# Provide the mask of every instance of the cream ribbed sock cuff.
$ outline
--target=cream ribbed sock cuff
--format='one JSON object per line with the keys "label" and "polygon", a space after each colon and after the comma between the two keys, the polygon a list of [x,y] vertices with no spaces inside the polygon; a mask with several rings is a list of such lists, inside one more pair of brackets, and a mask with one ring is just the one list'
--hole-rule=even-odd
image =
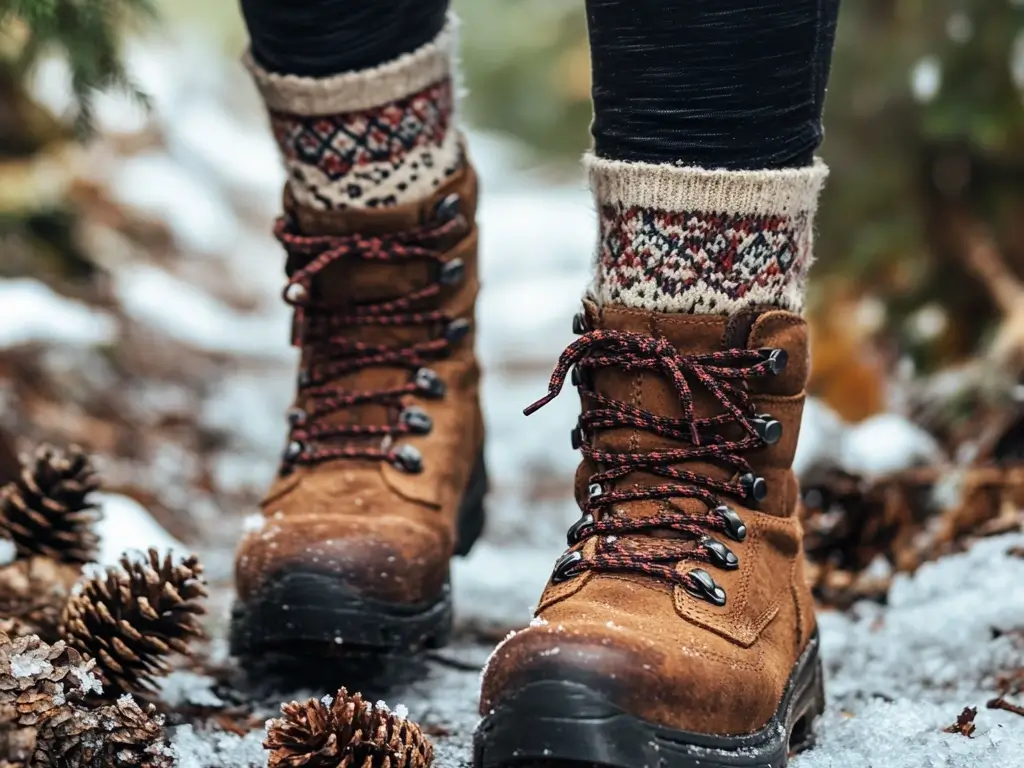
{"label": "cream ribbed sock cuff", "polygon": [[415,51],[370,69],[321,78],[273,74],[261,68],[248,52],[244,59],[270,112],[272,128],[288,169],[291,192],[298,203],[317,210],[392,206],[423,199],[464,165],[462,139],[453,124],[456,98],[453,82],[458,21],[452,16],[436,38]]}
{"label": "cream ribbed sock cuff", "polygon": [[797,312],[802,311],[807,273],[813,258],[813,218],[828,169],[819,161],[807,168],[757,171],[727,171],[605,160],[589,154],[584,159],[598,208],[600,232],[595,283],[592,291],[597,301],[662,312],[730,314],[751,306],[775,306]]}

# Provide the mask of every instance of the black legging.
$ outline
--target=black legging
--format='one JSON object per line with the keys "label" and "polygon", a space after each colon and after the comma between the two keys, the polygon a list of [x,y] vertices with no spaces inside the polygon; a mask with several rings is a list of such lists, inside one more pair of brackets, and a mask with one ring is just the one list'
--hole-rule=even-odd
{"label": "black legging", "polygon": [[[821,117],[840,0],[586,0],[593,66],[594,136],[596,154],[606,158],[733,169],[796,167],[808,164],[822,139]],[[434,37],[443,26],[449,0],[241,0],[256,59],[273,72],[320,76],[373,66],[415,49]]]}
{"label": "black legging", "polygon": [[241,0],[242,11],[250,34],[253,54],[259,64],[272,72],[317,77],[371,67],[416,49],[434,38],[444,26],[449,0]]}

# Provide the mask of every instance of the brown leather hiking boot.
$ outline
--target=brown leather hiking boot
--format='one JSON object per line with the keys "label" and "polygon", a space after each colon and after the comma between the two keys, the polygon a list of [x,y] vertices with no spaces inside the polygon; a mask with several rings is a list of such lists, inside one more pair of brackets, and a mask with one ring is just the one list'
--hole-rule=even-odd
{"label": "brown leather hiking boot", "polygon": [[467,552],[481,532],[486,479],[482,456],[483,425],[478,398],[479,368],[473,352],[475,299],[477,294],[476,176],[468,167],[421,204],[384,209],[329,212],[305,210],[286,200],[287,216],[278,223],[277,234],[288,252],[286,299],[295,309],[294,340],[302,354],[296,401],[289,414],[291,432],[279,474],[262,503],[263,527],[246,533],[235,560],[238,598],[233,614],[231,641],[233,653],[247,656],[280,649],[293,656],[308,651],[297,644],[336,648],[405,649],[444,643],[450,630],[449,559]]}
{"label": "brown leather hiking boot", "polygon": [[789,749],[809,738],[811,721],[824,707],[813,602],[804,578],[797,484],[791,466],[800,425],[808,366],[806,324],[797,316],[781,310],[725,316],[656,313],[587,303],[575,329],[583,336],[565,351],[552,378],[550,394],[527,412],[556,396],[570,368],[584,406],[572,441],[584,454],[575,485],[583,517],[569,530],[570,549],[557,563],[532,624],[497,647],[484,673],[480,723],[475,740],[475,766],[482,768],[534,760],[562,760],[632,768],[718,766],[785,766]]}

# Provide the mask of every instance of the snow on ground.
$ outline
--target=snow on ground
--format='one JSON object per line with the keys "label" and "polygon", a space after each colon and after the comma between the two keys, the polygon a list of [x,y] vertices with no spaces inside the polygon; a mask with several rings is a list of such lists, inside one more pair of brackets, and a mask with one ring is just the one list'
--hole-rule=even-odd
{"label": "snow on ground", "polygon": [[165,531],[153,518],[147,510],[134,500],[121,495],[101,493],[95,496],[103,511],[103,515],[93,528],[100,537],[98,562],[104,565],[116,565],[124,551],[145,550],[153,546],[162,552],[169,550],[179,554],[187,554],[191,550]]}
{"label": "snow on ground", "polygon": [[[102,130],[119,135],[155,122],[166,146],[117,161],[99,148],[89,171],[122,204],[167,225],[179,251],[159,260],[121,248],[103,252],[128,325],[225,362],[179,389],[160,378],[143,382],[131,395],[150,424],[189,408],[220,441],[204,474],[184,443],[162,442],[148,464],[137,460],[127,470],[176,510],[188,510],[207,547],[203,553],[213,585],[211,621],[213,655],[222,662],[233,542],[271,474],[286,433],[282,414],[293,387],[292,351],[287,346],[288,314],[277,296],[283,281],[280,255],[268,233],[282,175],[262,115],[243,73],[187,42],[186,50],[162,45],[132,46],[132,69],[158,106],[151,119],[114,97],[105,97],[98,108]],[[568,445],[578,406],[572,397],[562,397],[528,420],[521,409],[544,393],[551,367],[571,336],[570,323],[588,279],[594,232],[593,206],[582,184],[551,185],[539,171],[529,171],[513,145],[493,136],[472,134],[471,151],[483,179],[479,349],[486,371],[484,394],[492,488],[485,537],[469,557],[454,564],[457,631],[453,645],[424,659],[413,682],[372,695],[405,707],[435,735],[439,768],[463,766],[469,758],[481,667],[490,649],[488,640],[526,622],[577,510],[569,495],[577,457]],[[1023,663],[1018,630],[1024,630],[1024,561],[1005,554],[1022,537],[1001,537],[897,579],[888,607],[861,604],[847,614],[827,613],[820,617],[830,697],[817,748],[796,760],[795,768],[1000,768],[1023,764],[1024,718],[983,708],[994,691],[992,675]],[[935,446],[903,421],[887,416],[851,429],[819,403],[812,402],[803,428],[798,464],[801,471],[842,463],[880,473],[933,457]],[[114,320],[30,281],[0,281],[0,348],[28,343],[102,345],[119,333]],[[245,768],[264,765],[260,729],[242,736],[182,726],[172,729],[180,768]],[[112,562],[123,548],[182,548],[136,503],[119,496],[106,498],[104,562]],[[195,671],[179,671],[163,685],[164,699],[178,706],[217,707],[228,693]],[[286,678],[275,692],[258,694],[258,716],[272,716],[277,703],[297,695],[332,693],[328,690],[295,692]],[[966,705],[980,706],[974,739],[942,733]],[[64,97],[58,72],[42,67],[39,87],[57,107]]]}
{"label": "snow on ground", "polygon": [[[826,613],[819,617],[827,678],[828,710],[817,726],[818,746],[794,762],[794,768],[860,768],[867,765],[891,768],[1001,768],[1024,765],[1024,721],[1019,715],[985,708],[986,702],[995,697],[994,675],[1024,665],[1024,634],[1013,634],[1024,629],[1024,559],[1007,554],[1010,547],[1024,543],[1023,536],[1013,535],[978,542],[965,554],[952,555],[922,567],[913,577],[897,576],[886,607],[863,602],[848,614]],[[972,738],[942,732],[966,706],[978,707],[977,730]]]}
{"label": "snow on ground", "polygon": [[[820,620],[829,701],[827,712],[817,723],[818,745],[792,761],[793,768],[1006,768],[1020,765],[1024,750],[1024,726],[1019,715],[984,708],[994,694],[993,675],[1024,664],[1024,637],[1008,631],[1024,627],[1024,559],[1007,554],[1010,547],[1024,543],[1024,536],[1016,535],[983,540],[965,554],[953,555],[923,567],[914,577],[899,576],[888,607],[862,603],[848,614],[822,613]],[[363,689],[371,699],[383,698],[394,707],[407,706],[410,717],[434,734],[438,768],[458,768],[470,760],[472,731],[475,724],[480,669],[490,648],[462,632],[450,647],[427,656],[414,681],[384,690]],[[174,739],[183,768],[246,768],[263,765],[258,748],[262,730],[242,738],[221,733],[198,733],[190,725],[177,730]],[[486,622],[494,618],[489,601],[497,596],[486,583],[455,591],[460,600],[459,627]],[[212,695],[208,681],[178,673],[164,688],[170,700],[200,702]],[[495,571],[514,564],[530,583],[546,565],[518,550],[508,554],[484,547],[485,556],[496,556]],[[973,738],[942,732],[966,706],[979,707]],[[265,717],[273,715],[273,701],[323,695],[332,689],[289,691],[286,683],[277,693],[261,699]],[[514,603],[523,592],[514,588],[508,599]],[[473,572],[456,570],[456,582]],[[216,762],[196,762],[215,754]]]}
{"label": "snow on ground", "polygon": [[13,541],[9,539],[0,539],[0,566],[7,565],[13,562],[16,556],[16,547]]}
{"label": "snow on ground", "polygon": [[0,306],[2,313],[0,324],[0,348],[38,343],[43,344],[81,346],[95,346],[112,343],[116,333],[116,322],[105,313],[69,299],[59,296],[47,286],[33,279],[0,280]]}
{"label": "snow on ground", "polygon": [[223,732],[212,733],[197,733],[189,724],[176,729],[171,742],[175,753],[177,768],[249,768],[266,766],[265,752],[262,747],[263,731],[256,731],[241,737],[235,734]]}

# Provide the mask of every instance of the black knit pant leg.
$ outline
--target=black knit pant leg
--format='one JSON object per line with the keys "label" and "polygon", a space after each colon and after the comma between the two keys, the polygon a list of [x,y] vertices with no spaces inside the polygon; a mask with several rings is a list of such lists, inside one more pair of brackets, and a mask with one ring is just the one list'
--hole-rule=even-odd
{"label": "black knit pant leg", "polygon": [[730,169],[797,168],[809,164],[823,137],[821,120],[840,0],[586,0],[593,66],[594,136],[596,154],[604,158]]}
{"label": "black knit pant leg", "polygon": [[319,77],[372,67],[412,51],[433,39],[444,27],[449,0],[241,0],[242,11],[249,31],[254,58],[264,68],[275,73]]}

